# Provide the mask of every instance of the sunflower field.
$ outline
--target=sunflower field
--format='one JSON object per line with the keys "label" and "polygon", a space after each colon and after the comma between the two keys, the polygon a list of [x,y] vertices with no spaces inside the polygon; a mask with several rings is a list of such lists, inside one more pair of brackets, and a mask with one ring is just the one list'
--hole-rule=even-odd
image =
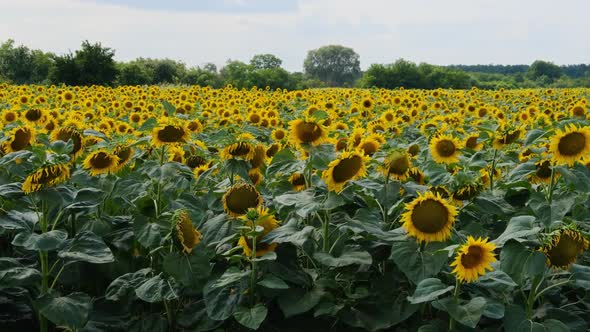
{"label": "sunflower field", "polygon": [[0,331],[460,331],[587,331],[590,327],[590,103],[590,89],[512,90],[443,90],[315,89],[299,91],[168,86],[118,87],[19,86],[3,84],[0,93]]}

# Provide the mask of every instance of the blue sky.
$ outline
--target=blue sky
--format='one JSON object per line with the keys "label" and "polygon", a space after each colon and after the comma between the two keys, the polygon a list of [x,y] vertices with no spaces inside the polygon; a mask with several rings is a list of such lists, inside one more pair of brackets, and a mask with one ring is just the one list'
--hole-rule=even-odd
{"label": "blue sky", "polygon": [[590,1],[586,0],[432,0],[170,0],[0,0],[0,41],[12,38],[19,44],[61,54],[78,48],[83,40],[98,41],[115,49],[117,60],[126,61],[139,57],[170,58],[182,61],[190,66],[199,66],[211,61],[221,67],[229,59],[247,61],[257,53],[272,53],[283,59],[283,66],[290,71],[300,71],[307,51],[327,44],[339,44],[351,47],[360,55],[361,67],[366,68],[373,63],[390,63],[400,58],[416,62],[427,62],[435,64],[527,64],[539,59],[553,61],[559,64],[590,63],[589,21]]}

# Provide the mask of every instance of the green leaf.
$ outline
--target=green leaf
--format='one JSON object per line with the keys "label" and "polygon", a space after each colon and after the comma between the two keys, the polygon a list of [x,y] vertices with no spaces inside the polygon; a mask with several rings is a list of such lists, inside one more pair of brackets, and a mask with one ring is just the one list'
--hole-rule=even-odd
{"label": "green leaf", "polygon": [[436,278],[428,278],[421,281],[417,286],[415,291],[413,295],[407,297],[408,301],[413,304],[418,304],[420,303],[433,301],[441,295],[445,294],[453,290],[456,286],[447,286],[440,280]]}
{"label": "green leaf", "polygon": [[113,301],[118,301],[123,299],[129,295],[135,296],[135,290],[148,279],[147,275],[152,271],[149,267],[144,269],[141,269],[135,272],[125,274],[119,277],[112,282],[108,287],[106,291],[106,299]]}
{"label": "green leaf", "polygon": [[22,287],[38,285],[42,278],[41,273],[37,270],[32,268],[17,266],[0,271],[0,289],[10,287]]}
{"label": "green leaf", "polygon": [[479,278],[477,282],[481,286],[495,290],[500,292],[505,291],[512,291],[510,290],[518,285],[510,278],[510,276],[503,271],[496,268],[495,270],[487,273]]}
{"label": "green leaf", "polygon": [[268,243],[291,243],[295,245],[300,247],[304,245],[306,241],[310,238],[315,228],[311,226],[306,226],[302,229],[299,229],[297,219],[291,219],[288,223],[277,228],[267,234],[262,240],[263,242]]}
{"label": "green leaf", "polygon": [[340,311],[338,317],[348,325],[370,331],[378,331],[387,329],[408,319],[420,306],[407,302],[405,294],[400,294],[399,296],[384,301],[380,301],[379,306],[372,303],[356,305],[348,307]]}
{"label": "green leaf", "polygon": [[174,253],[170,253],[164,257],[163,264],[163,271],[175,278],[180,283],[185,286],[195,286],[199,281],[206,280],[210,274],[211,268],[208,257],[202,246],[196,246],[190,254]]}
{"label": "green leaf", "polygon": [[573,188],[577,191],[586,193],[590,191],[590,172],[585,165],[577,163],[573,167],[569,168],[564,166],[557,167],[557,170],[562,177],[564,181],[568,186]]}
{"label": "green leaf", "polygon": [[155,248],[159,246],[161,242],[162,237],[162,233],[166,231],[164,227],[154,222],[149,222],[146,217],[140,216],[136,216],[134,226],[134,231],[137,241],[143,246],[147,248]]}
{"label": "green leaf", "polygon": [[114,257],[108,246],[94,233],[88,231],[84,231],[77,234],[74,239],[69,242],[67,246],[58,253],[59,257],[66,260],[82,261],[94,264],[101,264],[114,262]]}
{"label": "green leaf", "polygon": [[587,322],[583,318],[568,310],[555,308],[547,308],[546,318],[559,321],[563,323],[568,327],[570,331],[575,332],[587,332],[589,327]]}
{"label": "green leaf", "polygon": [[294,206],[297,214],[298,215],[303,218],[307,217],[310,214],[317,211],[321,208],[321,203],[317,202],[313,191],[309,190],[299,192],[295,193],[288,193],[275,197],[274,200],[277,203],[282,206]]}
{"label": "green leaf", "polygon": [[502,234],[498,238],[493,241],[497,246],[503,246],[505,242],[511,239],[524,238],[534,235],[538,234],[542,228],[536,225],[535,222],[536,218],[533,216],[517,216],[510,219],[506,228]]}
{"label": "green leaf", "polygon": [[321,288],[316,286],[311,291],[307,292],[302,289],[290,289],[283,294],[278,300],[279,305],[286,318],[307,312],[316,306],[320,302],[321,298],[324,294],[324,290]]}
{"label": "green leaf", "polygon": [[502,271],[506,272],[514,281],[520,285],[522,285],[527,278],[531,278],[543,274],[546,268],[546,257],[542,252],[530,250],[520,243],[515,240],[509,240],[504,246],[501,252],[500,258]]}
{"label": "green leaf", "polygon": [[503,303],[493,298],[487,298],[486,300],[487,302],[483,312],[483,316],[494,319],[501,319],[504,317],[505,311],[505,307]]}
{"label": "green leaf", "polygon": [[265,319],[269,310],[264,305],[259,303],[252,308],[240,307],[234,312],[233,317],[242,325],[250,329],[257,330]]}
{"label": "green leaf", "polygon": [[266,275],[263,279],[258,282],[257,284],[269,289],[288,289],[289,287],[287,283],[281,279],[273,275]]}
{"label": "green leaf", "polygon": [[176,107],[166,100],[161,100],[161,102],[168,116],[171,116],[175,114],[176,112]]}
{"label": "green leaf", "polygon": [[289,175],[295,172],[299,171],[303,168],[303,164],[296,158],[293,152],[289,149],[281,149],[273,158],[267,170],[267,175],[270,176],[280,173],[287,175]]}
{"label": "green leaf", "polygon": [[489,192],[484,192],[476,197],[473,202],[474,207],[479,211],[486,214],[493,215],[508,215],[514,212],[514,208],[502,198],[494,195]]}
{"label": "green leaf", "polygon": [[372,264],[372,258],[370,254],[366,251],[346,251],[338,257],[334,257],[327,253],[320,252],[316,252],[313,256],[318,262],[324,265],[331,267],[340,267],[347,266],[355,264],[363,264],[368,265]]}
{"label": "green leaf", "polygon": [[236,283],[222,287],[216,287],[217,280],[212,280],[205,285],[203,294],[206,306],[207,316],[214,320],[222,321],[232,316],[241,300],[243,295],[243,291],[239,284]]}
{"label": "green leaf", "polygon": [[437,274],[448,260],[448,252],[444,250],[433,251],[431,245],[427,245],[424,251],[420,251],[419,245],[412,239],[407,239],[406,241],[400,242],[395,242],[392,248],[390,257],[398,267],[406,276],[410,280],[416,284],[425,279],[433,276]]}
{"label": "green leaf", "polygon": [[178,325],[188,331],[194,332],[198,332],[211,331],[219,326],[224,322],[212,320],[207,314],[206,308],[204,300],[200,300],[185,307],[179,315],[177,319]]}
{"label": "green leaf", "polygon": [[511,304],[506,307],[503,323],[504,323],[504,331],[519,331],[519,326],[526,320],[527,320],[525,311],[523,307],[515,304]]}
{"label": "green leaf", "polygon": [[588,266],[583,265],[579,264],[572,264],[570,270],[572,273],[575,280],[574,284],[579,287],[586,289],[590,289],[590,267]]}
{"label": "green leaf", "polygon": [[25,248],[25,249],[33,251],[49,251],[57,249],[64,245],[68,236],[66,232],[61,230],[54,230],[42,234],[22,232],[16,235],[12,242],[12,245]]}
{"label": "green leaf", "polygon": [[439,309],[448,312],[451,317],[461,324],[462,324],[471,328],[476,328],[479,321],[486,306],[486,300],[482,297],[476,297],[464,305],[460,304],[457,299],[451,298],[445,298],[432,303],[433,305]]}
{"label": "green leaf", "polygon": [[83,327],[87,321],[89,312],[92,306],[91,299],[89,296],[83,293],[72,293],[71,295],[58,297],[51,294],[44,295],[38,299],[36,303],[40,313],[50,321],[59,326],[65,326],[71,329],[77,329]]}
{"label": "green leaf", "polygon": [[[144,121],[138,130],[139,131],[144,132],[148,132],[153,130],[158,124],[156,119],[152,117],[151,117]],[[138,144],[140,144],[144,142],[145,141],[139,140],[135,142]],[[148,141],[150,140],[145,140]]]}
{"label": "green leaf", "polygon": [[241,271],[236,267],[232,267],[227,270],[216,280],[211,284],[211,287],[216,288],[221,288],[237,283],[245,278],[250,275],[250,271],[246,270],[247,271]]}
{"label": "green leaf", "polygon": [[165,300],[170,300],[178,298],[178,288],[176,283],[173,278],[164,278],[162,273],[161,273],[149,279],[139,286],[135,291],[137,297],[142,300],[149,303],[154,303],[161,302]]}
{"label": "green leaf", "polygon": [[537,129],[533,129],[527,132],[524,142],[524,146],[526,147],[531,145],[548,133],[548,132],[543,130]]}

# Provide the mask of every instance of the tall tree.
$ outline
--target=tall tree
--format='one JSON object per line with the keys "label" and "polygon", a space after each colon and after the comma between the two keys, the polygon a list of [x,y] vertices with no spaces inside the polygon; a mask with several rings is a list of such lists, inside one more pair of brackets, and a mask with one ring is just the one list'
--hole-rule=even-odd
{"label": "tall tree", "polygon": [[282,64],[282,60],[274,55],[270,54],[258,54],[254,55],[250,61],[250,65],[256,70],[263,69],[271,69],[280,68]]}
{"label": "tall tree", "polygon": [[329,85],[339,86],[348,85],[352,85],[357,78],[359,78],[361,73],[359,55],[351,48],[338,45],[328,45],[309,51],[304,62],[304,67],[305,73],[312,77],[319,79],[325,82]]}
{"label": "tall tree", "polygon": [[90,44],[88,41],[84,41],[80,50],[77,50],[75,58],[80,74],[80,84],[85,85],[112,85],[117,77],[117,71],[116,64],[114,60],[115,51],[110,48],[101,46],[101,43]]}

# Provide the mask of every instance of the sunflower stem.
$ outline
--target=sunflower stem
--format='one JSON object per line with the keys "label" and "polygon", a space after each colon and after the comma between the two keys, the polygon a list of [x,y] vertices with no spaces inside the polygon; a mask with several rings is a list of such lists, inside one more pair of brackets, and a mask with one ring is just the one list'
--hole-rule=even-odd
{"label": "sunflower stem", "polygon": [[307,172],[308,172],[306,181],[307,183],[307,188],[312,188],[313,186],[312,178],[313,170],[313,163],[312,165],[313,157],[313,147],[311,144],[309,147],[309,158],[307,168]]}
{"label": "sunflower stem", "polygon": [[490,191],[492,191],[493,193],[494,185],[494,172],[496,165],[497,151],[499,150],[495,149],[494,150],[494,154],[493,156],[491,169],[489,170],[490,184]]}
{"label": "sunflower stem", "polygon": [[170,304],[168,300],[164,300],[164,304],[166,312],[169,330],[169,331],[173,331],[174,330],[174,326],[173,312],[170,306]]}
{"label": "sunflower stem", "polygon": [[388,188],[389,178],[389,174],[388,172],[385,179],[384,192],[384,197],[382,213],[383,215],[383,220],[384,224],[387,224],[388,220],[388,209],[387,202]]}
{"label": "sunflower stem", "polygon": [[[457,278],[456,281],[455,288],[454,292],[453,297],[455,301],[457,300],[460,292],[460,288],[461,284],[459,280]],[[453,317],[449,316],[449,331],[454,331],[455,327],[455,321]]]}
{"label": "sunflower stem", "polygon": [[329,253],[330,249],[329,242],[329,212],[326,212],[327,215],[325,219],[322,219],[323,233],[323,250],[325,253]]}
{"label": "sunflower stem", "polygon": [[[256,240],[257,236],[255,234],[252,238],[252,242],[251,263],[251,278],[250,282],[251,300],[251,305],[253,308],[255,304],[254,289],[256,281],[256,267],[257,269],[256,262],[256,249],[257,251],[256,244]],[[255,231],[256,227],[256,222],[252,222],[252,231]]]}
{"label": "sunflower stem", "polygon": [[[44,295],[48,293],[49,275],[49,266],[48,255],[46,251],[39,251],[39,255],[40,259],[41,267],[42,282],[41,287],[41,295]],[[41,213],[38,213],[39,219],[40,228],[42,233],[47,233],[47,202],[43,199],[42,202]],[[40,332],[48,332],[48,322],[46,318],[39,312]]]}
{"label": "sunflower stem", "polygon": [[555,165],[552,165],[551,170],[551,175],[549,191],[548,196],[548,201],[550,205],[552,203],[554,187],[555,187]]}

